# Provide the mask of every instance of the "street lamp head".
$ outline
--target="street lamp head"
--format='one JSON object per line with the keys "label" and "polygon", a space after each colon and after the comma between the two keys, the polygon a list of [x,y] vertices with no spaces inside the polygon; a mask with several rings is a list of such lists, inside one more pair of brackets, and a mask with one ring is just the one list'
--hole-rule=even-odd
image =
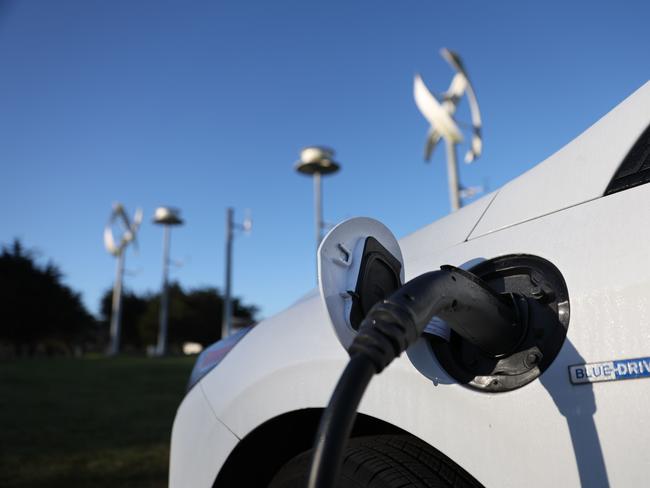
{"label": "street lamp head", "polygon": [[340,165],[333,160],[334,154],[334,150],[321,146],[312,146],[302,149],[300,155],[300,160],[294,165],[297,172],[310,176],[317,173],[323,175],[333,174],[340,169]]}
{"label": "street lamp head", "polygon": [[316,161],[324,159],[333,159],[335,152],[333,149],[323,146],[309,146],[302,149],[300,154],[300,158],[302,162],[307,163]]}
{"label": "street lamp head", "polygon": [[185,222],[180,218],[180,210],[176,208],[170,207],[158,207],[155,211],[153,222],[156,224],[169,225],[181,225]]}

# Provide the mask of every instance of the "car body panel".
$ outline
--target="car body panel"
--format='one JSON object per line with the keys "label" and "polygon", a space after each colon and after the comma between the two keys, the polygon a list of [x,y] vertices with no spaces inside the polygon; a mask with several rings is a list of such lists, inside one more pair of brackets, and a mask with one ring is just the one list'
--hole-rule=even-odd
{"label": "car body panel", "polygon": [[406,236],[399,241],[401,249],[411,257],[407,266],[405,262],[405,272],[407,280],[414,276],[408,268],[418,270],[418,256],[426,257],[440,252],[467,240],[490,206],[497,195],[497,192],[493,192],[452,213]]}
{"label": "car body panel", "polygon": [[650,123],[650,83],[649,81],[588,129],[553,155],[522,175],[503,186],[486,214],[474,230],[470,238],[474,238],[500,229],[588,201],[602,196],[616,170],[634,143]]}
{"label": "car body panel", "polygon": [[237,444],[239,440],[223,423],[216,418],[201,388],[196,387],[190,390],[179,407],[176,416],[172,432],[173,442],[170,457],[169,486],[174,487],[211,487],[216,475],[216,471],[225,461],[232,450]]}
{"label": "car body panel", "polygon": [[257,325],[229,354],[216,369],[218,374],[210,373],[199,383],[204,390],[216,415],[239,437],[243,437],[259,424],[285,412],[304,408],[321,407],[326,404],[335,383],[348,357],[335,335],[331,326],[322,327],[323,323],[330,323],[318,297],[314,296]]}

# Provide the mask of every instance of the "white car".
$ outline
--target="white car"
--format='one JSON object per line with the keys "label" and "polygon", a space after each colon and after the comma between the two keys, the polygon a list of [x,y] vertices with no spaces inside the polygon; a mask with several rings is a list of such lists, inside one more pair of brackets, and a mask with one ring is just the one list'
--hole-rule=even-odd
{"label": "white car", "polygon": [[[403,282],[449,264],[473,272],[499,293],[514,293],[526,311],[519,339],[505,350],[489,353],[473,345],[442,320],[433,319],[424,335],[371,382],[360,404],[342,466],[339,486],[370,487],[438,486],[533,487],[647,487],[650,458],[650,330],[650,184],[650,105],[650,81],[560,151],[492,194],[402,239],[398,244],[382,225],[368,219],[354,219],[335,228],[320,248],[320,292],[312,292],[284,312],[205,350],[197,361],[188,392],[178,410],[171,435],[170,487],[202,487],[305,486],[319,419],[349,358],[346,350],[373,296],[382,297],[384,282],[397,276]],[[363,271],[363,245],[371,237],[376,239],[384,270],[373,275]],[[340,264],[333,262],[338,248]]]}

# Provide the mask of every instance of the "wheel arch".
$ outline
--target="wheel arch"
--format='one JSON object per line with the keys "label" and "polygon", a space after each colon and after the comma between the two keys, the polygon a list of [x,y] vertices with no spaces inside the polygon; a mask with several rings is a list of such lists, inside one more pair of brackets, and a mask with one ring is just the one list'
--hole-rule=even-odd
{"label": "wheel arch", "polygon": [[[313,446],[323,408],[308,408],[285,413],[270,419],[257,427],[242,439],[228,457],[212,487],[266,486],[277,471],[290,459]],[[385,434],[408,434],[406,431],[379,419],[362,414],[357,414],[351,437]]]}
{"label": "wheel arch", "polygon": [[[268,420],[257,427],[243,438],[233,450],[222,467],[212,487],[224,488],[246,486],[266,486],[282,466],[295,456],[311,448],[313,445],[323,408],[308,408],[288,412]],[[359,413],[356,418],[351,437],[392,434],[406,435],[416,438],[413,434],[380,419]],[[455,466],[462,470],[455,462],[436,449],[440,456]]]}

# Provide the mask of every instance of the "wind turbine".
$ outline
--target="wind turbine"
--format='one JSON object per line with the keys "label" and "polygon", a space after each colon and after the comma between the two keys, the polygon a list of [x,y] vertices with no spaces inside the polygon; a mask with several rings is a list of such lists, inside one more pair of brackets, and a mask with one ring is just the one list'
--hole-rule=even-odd
{"label": "wind turbine", "polygon": [[[114,202],[112,211],[107,224],[104,230],[104,245],[108,252],[117,258],[117,262],[116,277],[113,290],[111,315],[110,324],[110,343],[108,353],[110,355],[115,355],[119,353],[119,348],[121,329],[121,300],[125,253],[126,248],[132,241],[137,248],[136,235],[143,218],[143,214],[142,209],[138,208],[134,215],[133,221],[131,222],[122,204]],[[122,233],[117,243],[113,233],[113,228],[116,224],[121,227]]]}
{"label": "wind turbine", "polygon": [[472,122],[471,142],[468,151],[465,156],[465,163],[471,163],[480,157],[482,150],[481,121],[479,108],[474,90],[460,57],[452,51],[443,48],[440,53],[456,72],[447,91],[442,94],[440,102],[429,90],[419,74],[414,75],[414,97],[416,105],[421,113],[431,126],[427,136],[424,160],[429,161],[436,146],[441,138],[445,141],[447,152],[448,179],[451,208],[453,212],[461,207],[461,187],[458,177],[456,146],[464,140],[463,135],[454,117],[459,102],[466,94],[469,105]]}

